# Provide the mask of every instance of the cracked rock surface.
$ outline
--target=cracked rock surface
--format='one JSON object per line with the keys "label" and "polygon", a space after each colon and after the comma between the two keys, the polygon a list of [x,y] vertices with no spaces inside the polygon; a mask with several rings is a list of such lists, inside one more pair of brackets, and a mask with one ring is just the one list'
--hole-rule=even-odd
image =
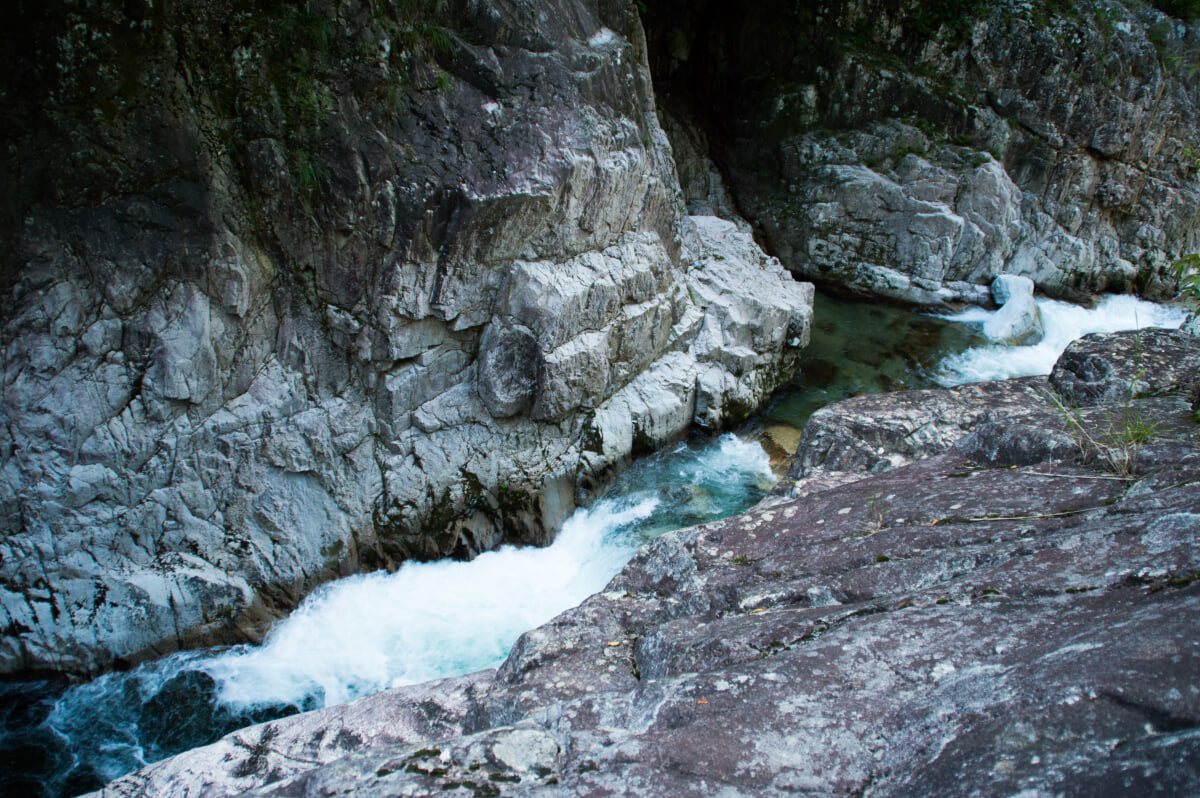
{"label": "cracked rock surface", "polygon": [[812,294],[729,222],[684,218],[670,147],[658,124],[635,4],[592,0],[271,3],[144,4],[105,1],[59,9],[21,6],[5,36],[17,65],[2,79],[9,116],[0,164],[0,349],[0,673],[88,673],[186,647],[252,639],[323,580],[419,558],[469,557],[504,543],[545,544],[565,517],[633,455],[673,439],[694,423],[716,428],[744,417],[791,376],[808,335]]}
{"label": "cracked rock surface", "polygon": [[[1108,291],[1171,296],[1175,283],[1165,270],[1175,258],[1200,249],[1200,201],[1194,143],[1200,133],[1200,87],[1192,66],[1200,56],[1200,24],[1160,12],[1179,4],[1091,0],[1067,4],[1038,0],[937,4],[880,0],[792,2],[785,0],[666,0],[650,5],[647,20],[652,67],[661,105],[706,132],[709,154],[722,168],[721,183],[697,169],[681,170],[688,202],[699,208],[732,204],[753,224],[787,268],[799,275],[910,303],[988,302],[986,286],[1001,273],[1026,276],[1048,295]],[[667,129],[681,151],[695,141],[685,126]]]}
{"label": "cracked rock surface", "polygon": [[[1131,406],[1156,426],[1124,473],[1071,436],[1070,423],[1021,381],[991,384],[988,420],[905,454],[895,468],[857,467],[856,482],[802,496],[774,496],[738,517],[666,534],[644,548],[602,592],[521,638],[500,670],[374,696],[358,703],[258,726],[113,783],[108,794],[309,796],[507,795],[1059,795],[1190,794],[1200,789],[1200,546],[1200,428],[1187,396],[1168,388],[1159,396],[1093,404],[1074,411],[1094,431]],[[1098,358],[1113,354],[1109,376],[1130,385],[1139,372],[1121,367],[1131,334],[1086,339],[1072,348]],[[923,392],[950,405],[983,401],[981,393]],[[1164,332],[1164,344],[1196,352],[1200,341]],[[335,728],[347,730],[337,759],[328,743]],[[377,731],[382,716],[396,718],[390,739]],[[897,411],[911,417],[911,403],[900,394]],[[1168,386],[1187,375],[1180,371],[1160,375]],[[884,429],[878,448],[896,445]]]}

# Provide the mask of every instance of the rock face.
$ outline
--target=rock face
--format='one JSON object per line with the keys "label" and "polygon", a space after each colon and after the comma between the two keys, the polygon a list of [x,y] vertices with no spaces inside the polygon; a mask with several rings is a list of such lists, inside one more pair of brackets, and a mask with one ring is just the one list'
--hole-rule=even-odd
{"label": "rock face", "polygon": [[[659,102],[707,133],[708,155],[721,167],[733,202],[792,272],[907,302],[987,301],[986,287],[999,273],[1023,274],[1052,296],[1103,290],[1168,295],[1174,287],[1165,269],[1178,255],[1200,249],[1200,187],[1197,183],[1200,93],[1193,66],[1200,58],[1200,28],[1137,2],[960,1],[930,4],[889,0],[795,3],[782,0],[678,0],[650,4],[647,25]],[[684,124],[674,141],[695,140]]]}
{"label": "rock face", "polygon": [[877,398],[872,416],[857,399],[824,410],[828,430],[841,415],[857,439],[871,434],[877,460],[841,461],[857,482],[799,498],[774,496],[742,516],[665,535],[643,549],[604,591],[522,638],[500,670],[379,695],[342,707],[249,729],[109,785],[121,795],[410,796],[465,789],[479,795],[714,795],[857,794],[873,796],[1193,794],[1200,788],[1200,696],[1194,688],[1200,671],[1194,619],[1200,607],[1200,424],[1180,390],[1197,372],[1172,360],[1200,357],[1200,340],[1167,332],[1141,336],[1142,356],[1162,365],[1151,397],[1129,399],[1140,369],[1129,368],[1134,335],[1098,337],[1076,343],[1060,363],[1106,363],[1105,379],[1125,387],[1119,403],[1100,399],[1073,411],[1103,445],[1122,445],[1120,423],[1132,409],[1154,425],[1152,436],[1137,443],[1129,471],[1117,473],[1038,389],[1053,390],[1044,379]]}
{"label": "rock face", "polygon": [[577,500],[636,450],[666,441],[694,422],[713,427],[738,419],[788,376],[807,337],[812,295],[733,227],[711,219],[684,220],[668,142],[656,119],[641,28],[633,3],[598,0],[402,2],[213,3],[103,3],[17,11],[4,38],[14,60],[2,90],[9,116],[0,171],[4,368],[0,418],[0,674],[31,670],[86,671],[191,644],[246,639],[322,579],[415,557],[468,556],[506,541],[543,543]]}

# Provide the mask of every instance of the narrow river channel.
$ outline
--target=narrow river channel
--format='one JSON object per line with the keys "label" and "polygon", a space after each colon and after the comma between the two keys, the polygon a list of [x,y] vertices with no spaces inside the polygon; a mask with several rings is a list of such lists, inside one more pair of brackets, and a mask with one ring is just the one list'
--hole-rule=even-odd
{"label": "narrow river channel", "polygon": [[796,379],[736,436],[695,437],[633,464],[601,499],[569,518],[553,544],[543,549],[504,547],[467,562],[409,563],[393,574],[381,572],[342,579],[315,592],[289,617],[277,623],[262,645],[184,652],[75,686],[35,682],[0,684],[0,795],[69,796],[88,791],[139,766],[214,740],[241,726],[346,701],[393,686],[481,670],[501,663],[518,636],[601,589],[642,544],[667,531],[731,515],[756,504],[772,486],[784,454],[794,450],[803,422],[821,405],[857,394],[1047,373],[1068,341],[1085,333],[1155,326],[1179,327],[1183,313],[1127,297],[1110,297],[1091,310],[1040,299],[1047,334],[1043,344],[1027,347],[989,347],[975,332],[987,315],[980,309],[942,318],[818,295],[813,338]]}

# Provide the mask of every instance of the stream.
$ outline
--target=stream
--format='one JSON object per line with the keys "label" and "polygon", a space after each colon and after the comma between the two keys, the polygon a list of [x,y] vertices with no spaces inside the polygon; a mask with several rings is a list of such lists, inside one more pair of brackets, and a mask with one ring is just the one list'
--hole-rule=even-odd
{"label": "stream", "polygon": [[542,549],[505,546],[466,562],[407,563],[394,573],[362,574],[327,584],[310,595],[294,613],[274,626],[263,644],[183,652],[78,685],[31,681],[0,684],[0,794],[60,798],[91,790],[142,765],[212,741],[236,728],[354,699],[387,688],[499,666],[518,636],[603,588],[640,546],[667,531],[735,514],[755,504],[770,490],[785,455],[794,450],[807,416],[824,405],[854,395],[1047,373],[1068,341],[1087,333],[1183,324],[1183,312],[1123,296],[1109,297],[1091,309],[1038,299],[1047,332],[1042,344],[1023,347],[988,346],[977,332],[988,312],[977,308],[939,318],[880,305],[848,302],[818,293],[812,341],[796,378],[736,435],[696,436],[633,464],[600,499],[567,520],[553,544]]}

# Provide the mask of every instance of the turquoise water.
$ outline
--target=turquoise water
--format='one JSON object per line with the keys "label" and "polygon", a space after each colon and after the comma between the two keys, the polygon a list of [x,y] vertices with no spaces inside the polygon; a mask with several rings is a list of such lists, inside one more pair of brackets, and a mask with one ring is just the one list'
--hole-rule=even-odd
{"label": "turquoise water", "polygon": [[797,375],[745,426],[745,434],[764,445],[778,471],[783,469],[785,459],[795,452],[803,426],[812,413],[830,403],[862,394],[937,387],[940,364],[948,357],[968,351],[972,347],[985,343],[975,324],[952,321],[889,305],[876,305],[842,299],[818,292],[814,301],[814,321],[810,344],[804,351]]}
{"label": "turquoise water", "polygon": [[1065,346],[1083,334],[1153,327],[1179,328],[1187,315],[1179,308],[1149,303],[1131,296],[1108,296],[1091,308],[1043,298],[1037,300],[1047,334],[1040,343],[1028,346],[1013,347],[990,345],[981,334],[982,325],[993,311],[973,307],[955,314],[931,315],[888,305],[872,305],[816,293],[811,344],[803,354],[797,375],[750,424],[750,432],[759,433],[776,425],[794,428],[795,439],[810,415],[825,405],[856,395],[925,388],[947,387],[963,383],[1049,373]]}
{"label": "turquoise water", "polygon": [[1182,323],[1182,312],[1115,297],[1090,310],[1040,300],[1048,340],[1037,347],[989,347],[978,333],[987,312],[975,309],[943,319],[892,307],[857,303],[817,294],[812,340],[795,378],[744,428],[742,437],[697,438],[634,463],[599,501],[570,517],[552,545],[543,549],[504,547],[467,562],[408,563],[395,573],[364,574],[325,585],[276,626],[262,645],[182,653],[73,687],[45,682],[0,685],[0,794],[54,798],[91,790],[142,765],[208,742],[245,725],[349,700],[392,686],[460,674],[499,665],[518,636],[603,588],[642,544],[669,530],[738,513],[759,501],[774,481],[773,472],[793,450],[807,416],[828,403],[859,394],[928,387],[1047,371],[1068,341],[1084,332]]}
{"label": "turquoise water", "polygon": [[551,546],[539,548],[502,547],[468,562],[408,563],[394,573],[379,572],[342,579],[315,591],[292,615],[276,624],[262,645],[184,652],[72,687],[43,682],[4,685],[0,690],[0,794],[41,798],[77,795],[153,761],[208,743],[246,725],[346,701],[393,686],[461,674],[499,665],[518,636],[603,588],[642,544],[669,530],[734,514],[758,502],[775,481],[761,446],[726,435],[716,439],[699,437],[634,463],[599,501],[571,516]]}

